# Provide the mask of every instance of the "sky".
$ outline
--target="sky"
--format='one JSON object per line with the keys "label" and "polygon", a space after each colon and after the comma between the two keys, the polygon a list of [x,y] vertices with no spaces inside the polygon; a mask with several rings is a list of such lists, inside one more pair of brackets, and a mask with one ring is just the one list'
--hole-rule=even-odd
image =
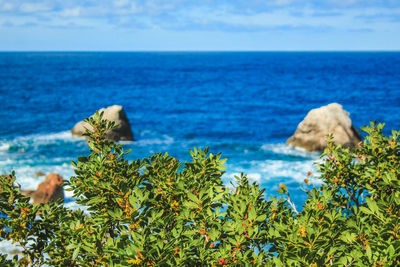
{"label": "sky", "polygon": [[387,51],[400,50],[400,0],[195,0],[40,0],[0,0],[0,51],[344,51],[359,51],[372,50]]}

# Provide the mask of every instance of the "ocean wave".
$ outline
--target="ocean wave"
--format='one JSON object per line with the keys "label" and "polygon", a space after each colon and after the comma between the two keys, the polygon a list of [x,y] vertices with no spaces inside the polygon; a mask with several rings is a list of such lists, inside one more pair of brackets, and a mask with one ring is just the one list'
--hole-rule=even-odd
{"label": "ocean wave", "polygon": [[6,139],[0,140],[0,151],[5,152],[10,152],[8,151],[24,153],[28,149],[32,147],[36,147],[49,145],[61,143],[73,143],[85,140],[82,138],[74,136],[68,131],[64,131],[62,132],[42,134],[36,134],[24,136],[18,136],[13,139],[9,140]]}
{"label": "ocean wave", "polygon": [[286,144],[265,144],[261,146],[261,149],[265,151],[269,151],[275,153],[275,154],[279,154],[291,156],[307,158],[314,159],[318,159],[321,153],[319,152],[309,152],[302,148],[290,146]]}
{"label": "ocean wave", "polygon": [[18,137],[15,139],[20,140],[31,140],[35,142],[50,142],[63,140],[64,141],[73,141],[82,140],[82,138],[72,135],[70,131],[64,131],[60,132],[43,134],[36,134],[25,136]]}
{"label": "ocean wave", "polygon": [[157,137],[153,137],[144,139],[140,139],[133,143],[136,146],[140,146],[142,147],[156,145],[170,145],[174,143],[175,141],[173,137],[169,136],[164,134],[164,135],[159,136]]}
{"label": "ocean wave", "polygon": [[0,151],[8,151],[10,147],[10,144],[5,142],[4,143],[0,143]]}
{"label": "ocean wave", "polygon": [[19,157],[13,158],[10,157],[0,161],[0,168],[7,166],[38,166],[47,165],[52,166],[59,165],[63,164],[67,162],[68,164],[71,160],[75,160],[75,158],[71,157],[55,157],[49,158],[45,157],[25,158],[17,158]]}
{"label": "ocean wave", "polygon": [[[259,161],[240,162],[227,165],[227,170],[231,170],[224,176],[223,180],[228,183],[234,179],[234,176],[239,176],[242,172],[248,175],[249,180],[258,182],[260,184],[270,183],[279,184],[281,181],[286,180],[302,183],[306,178],[311,179],[312,183],[317,185],[322,183],[318,179],[316,161],[314,160],[303,160],[291,161],[268,159],[269,160]],[[308,176],[311,171],[312,175]]]}

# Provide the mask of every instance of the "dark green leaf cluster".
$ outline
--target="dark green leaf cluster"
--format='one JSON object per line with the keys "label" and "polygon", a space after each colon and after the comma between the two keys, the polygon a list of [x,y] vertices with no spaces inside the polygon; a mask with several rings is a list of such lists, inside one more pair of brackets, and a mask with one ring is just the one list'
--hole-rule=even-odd
{"label": "dark green leaf cluster", "polygon": [[280,185],[280,192],[288,198],[266,200],[264,192],[257,183],[251,183],[243,173],[232,186],[226,187],[222,182],[225,158],[209,153],[208,149],[191,151],[192,161],[184,163],[169,155],[157,153],[147,158],[130,162],[124,158],[131,151],[125,151],[122,145],[106,140],[104,133],[115,125],[102,119],[102,114],[97,113],[87,120],[95,130],[86,134],[89,139],[90,155],[72,163],[76,174],[65,183],[67,189],[72,191],[75,199],[84,211],[67,209],[60,203],[42,204],[35,206],[29,203],[29,199],[21,195],[13,174],[0,177],[0,203],[2,214],[0,221],[0,240],[12,240],[22,248],[22,253],[9,260],[2,254],[0,260],[3,265],[38,266],[42,265],[61,266],[219,266],[227,265],[240,266],[341,266],[345,265],[374,266],[393,266],[400,263],[399,180],[400,167],[398,131],[388,138],[382,135],[382,125],[373,125],[364,129],[369,135],[359,147],[353,150],[345,149],[330,142],[323,156],[325,161],[320,164],[320,177],[325,183],[318,188],[307,188],[308,199],[300,213],[291,201],[286,185]]}

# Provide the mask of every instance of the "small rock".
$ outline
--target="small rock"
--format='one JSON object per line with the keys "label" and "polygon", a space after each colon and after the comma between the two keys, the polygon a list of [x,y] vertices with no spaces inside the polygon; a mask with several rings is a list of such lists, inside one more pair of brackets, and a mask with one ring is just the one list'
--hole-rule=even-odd
{"label": "small rock", "polygon": [[64,200],[64,191],[62,185],[63,181],[63,177],[60,175],[55,173],[51,173],[47,175],[45,181],[39,184],[37,190],[25,190],[20,193],[30,197],[33,201],[33,204],[46,203],[53,202],[59,199]]}
{"label": "small rock", "polygon": [[311,110],[304,119],[298,126],[296,132],[288,139],[286,143],[293,146],[303,148],[309,151],[322,151],[327,147],[326,138],[327,134],[333,134],[333,139],[337,144],[341,144],[345,147],[354,147],[361,141],[361,137],[358,131],[353,125],[348,112],[344,110],[340,104],[336,103],[330,103],[332,104]]}
{"label": "small rock", "polygon": [[[99,112],[104,112],[103,119],[107,119],[107,120],[115,122],[118,127],[107,131],[106,136],[107,139],[115,141],[133,141],[133,135],[129,121],[121,105],[114,105],[109,107],[100,109]],[[72,135],[82,136],[84,132],[85,134],[86,128],[91,131],[93,130],[91,126],[87,123],[83,121],[79,121],[71,130]]]}
{"label": "small rock", "polygon": [[17,249],[12,249],[14,250],[10,251],[10,254],[13,255],[21,254],[21,251]]}
{"label": "small rock", "polygon": [[40,171],[38,171],[35,175],[36,177],[45,176],[45,173],[44,173]]}

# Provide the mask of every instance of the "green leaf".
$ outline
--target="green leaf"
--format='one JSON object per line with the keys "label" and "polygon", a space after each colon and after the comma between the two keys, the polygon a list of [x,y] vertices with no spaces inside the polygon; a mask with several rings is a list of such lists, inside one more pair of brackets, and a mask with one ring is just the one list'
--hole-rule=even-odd
{"label": "green leaf", "polygon": [[267,215],[263,214],[263,215],[258,216],[256,219],[257,222],[261,222],[266,220]]}
{"label": "green leaf", "polygon": [[390,245],[387,249],[387,251],[389,255],[390,258],[393,257],[394,253],[395,255],[395,250],[393,246],[394,245]]}
{"label": "green leaf", "polygon": [[223,192],[219,194],[214,197],[213,202],[216,202],[223,198],[223,196],[226,194]]}
{"label": "green leaf", "polygon": [[255,219],[256,219],[257,214],[256,213],[254,206],[251,206],[251,207],[248,213],[248,219],[252,221]]}
{"label": "green leaf", "polygon": [[369,260],[371,260],[372,256],[372,253],[371,248],[369,245],[366,250],[366,254]]}
{"label": "green leaf", "polygon": [[79,253],[80,249],[80,245],[78,245],[75,249],[72,256],[72,260],[75,260],[77,257]]}
{"label": "green leaf", "polygon": [[74,248],[75,246],[75,244],[70,244],[65,248],[68,250],[70,250]]}
{"label": "green leaf", "polygon": [[353,243],[354,241],[354,239],[357,235],[355,233],[351,233],[347,231],[343,233],[340,237],[341,239],[347,243]]}
{"label": "green leaf", "polygon": [[194,202],[198,202],[200,200],[196,197],[198,196],[196,196],[190,192],[189,191],[187,195],[188,197],[188,198]]}
{"label": "green leaf", "polygon": [[78,156],[78,161],[84,163],[88,162],[88,158],[85,156],[80,156],[79,158]]}
{"label": "green leaf", "polygon": [[359,207],[360,211],[366,214],[373,214],[373,212],[369,209],[366,207],[360,207],[360,209]]}
{"label": "green leaf", "polygon": [[367,197],[366,200],[367,203],[369,208],[375,213],[378,213],[379,209],[376,202],[369,197]]}

